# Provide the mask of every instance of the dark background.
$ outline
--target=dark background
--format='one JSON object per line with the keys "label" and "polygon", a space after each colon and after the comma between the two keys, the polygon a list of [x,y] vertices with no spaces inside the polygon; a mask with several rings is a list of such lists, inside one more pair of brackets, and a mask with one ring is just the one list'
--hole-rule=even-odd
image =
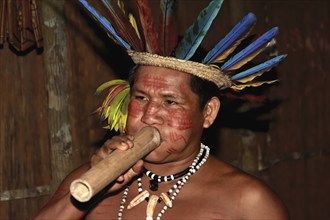
{"label": "dark background", "polygon": [[[222,108],[215,125],[205,133],[204,142],[212,147],[213,154],[263,179],[274,189],[287,205],[292,219],[330,219],[330,168],[329,107],[330,1],[324,0],[248,0],[226,0],[223,5],[219,14],[204,41],[202,46],[208,49],[222,37],[245,15],[250,11],[256,14],[258,21],[252,33],[259,34],[274,26],[279,26],[280,31],[277,37],[277,50],[280,54],[287,53],[288,57],[270,74],[279,78],[280,82],[268,87],[248,90],[249,94],[259,97],[265,98],[264,103],[243,101],[244,95],[234,98],[228,98],[228,93],[223,97]],[[104,139],[107,131],[101,128],[96,117],[90,114],[97,108],[103,97],[94,97],[94,92],[98,85],[108,80],[126,76],[129,67],[125,62],[127,58],[120,48],[112,43],[100,29],[70,0],[41,0],[39,6],[43,28],[44,47],[42,50],[33,48],[25,53],[18,53],[6,43],[0,47],[0,188],[1,195],[0,219],[24,219],[36,212],[49,197],[66,174],[79,165],[88,161],[92,151]],[[199,12],[208,4],[209,0],[180,0],[178,6],[178,22],[180,33],[187,29],[196,18]],[[134,1],[125,1],[128,7],[134,11]],[[158,1],[152,1],[154,9],[158,10]]]}

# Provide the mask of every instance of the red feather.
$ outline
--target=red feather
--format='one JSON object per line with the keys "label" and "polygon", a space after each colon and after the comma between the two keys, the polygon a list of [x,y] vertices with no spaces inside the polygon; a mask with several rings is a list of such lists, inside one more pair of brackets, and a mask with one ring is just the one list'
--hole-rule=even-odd
{"label": "red feather", "polygon": [[153,17],[151,9],[148,0],[137,0],[138,9],[140,21],[143,31],[146,44],[146,51],[150,53],[158,54],[159,52],[158,39],[157,31],[155,29]]}
{"label": "red feather", "polygon": [[160,49],[161,55],[168,56],[170,56],[177,45],[178,41],[178,31],[176,19],[175,14],[176,1],[168,0],[169,1],[164,1],[164,3],[161,7],[161,18],[160,41]]}

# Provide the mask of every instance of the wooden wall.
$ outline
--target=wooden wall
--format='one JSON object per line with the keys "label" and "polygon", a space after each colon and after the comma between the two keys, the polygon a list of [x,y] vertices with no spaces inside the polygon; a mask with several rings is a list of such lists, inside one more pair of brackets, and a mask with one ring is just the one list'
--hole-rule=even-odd
{"label": "wooden wall", "polygon": [[[42,0],[41,5],[44,42],[45,46],[43,51],[33,50],[25,54],[17,54],[5,43],[0,50],[0,189],[1,196],[0,219],[24,219],[33,214],[48,198],[63,177],[73,168],[87,162],[94,147],[101,143],[106,133],[98,124],[96,117],[90,115],[103,98],[93,96],[96,87],[105,81],[118,77],[124,77],[129,68],[122,61],[128,59],[107,38],[76,6],[73,1],[57,0]],[[281,82],[262,91],[268,98],[266,106],[255,103],[238,103],[225,100],[216,125],[205,134],[205,142],[213,147],[213,153],[222,158],[265,180],[280,196],[286,204],[293,219],[330,219],[330,155],[329,87],[330,25],[330,2],[325,0],[280,1],[252,0],[227,0],[223,5],[220,13],[203,45],[207,48],[211,47],[219,38],[224,36],[237,21],[249,11],[256,13],[258,21],[254,29],[255,33],[260,33],[273,26],[280,26],[280,32],[277,38],[279,53],[288,53],[288,57],[276,70]],[[181,31],[186,29],[197,16],[200,10],[207,4],[208,0],[180,0],[179,5],[179,26]],[[257,119],[254,113],[262,113]]]}

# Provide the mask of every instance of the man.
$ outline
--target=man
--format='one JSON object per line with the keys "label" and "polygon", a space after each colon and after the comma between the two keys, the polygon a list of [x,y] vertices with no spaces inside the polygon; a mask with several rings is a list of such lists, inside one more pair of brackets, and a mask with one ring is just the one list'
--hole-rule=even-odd
{"label": "man", "polygon": [[[161,145],[139,162],[123,176],[109,189],[109,196],[105,196],[96,204],[84,204],[83,208],[77,206],[71,197],[69,191],[70,183],[89,169],[89,165],[85,165],[72,173],[66,178],[53,198],[39,215],[40,219],[54,218],[79,219],[86,215],[86,219],[117,219],[119,207],[122,201],[124,186],[132,177],[134,181],[130,184],[126,204],[138,195],[138,187],[136,175],[142,171],[142,166],[156,174],[164,176],[171,175],[184,170],[191,165],[200,150],[201,136],[204,128],[211,126],[217,115],[220,105],[219,99],[215,96],[211,97],[201,109],[199,105],[200,98],[191,88],[191,75],[178,71],[160,67],[140,66],[137,71],[129,107],[129,115],[127,125],[127,136],[117,136],[107,141],[93,158],[91,165],[96,164],[99,159],[106,156],[110,152],[118,147],[123,150],[133,147],[133,135],[146,125],[156,127],[160,132],[162,139]],[[196,173],[191,176],[173,202],[173,207],[168,209],[164,215],[164,219],[288,219],[287,214],[283,205],[277,197],[265,184],[253,177],[209,155],[205,162]],[[147,205],[146,201],[128,210],[126,208],[122,211],[123,219],[144,219]],[[143,174],[142,179],[142,188],[158,196],[163,192],[167,192],[178,180],[159,183],[157,191],[148,190],[150,178]],[[161,211],[163,204],[159,203],[155,209],[155,215]]]}
{"label": "man", "polygon": [[[204,63],[212,63],[213,59],[200,63],[189,61],[186,56],[182,57],[179,44],[175,52],[176,58],[150,53],[127,51],[137,66],[131,74],[130,93],[127,121],[115,122],[111,120],[110,127],[121,127],[122,134],[107,140],[104,144],[93,156],[90,164],[84,165],[71,173],[62,183],[53,197],[41,211],[34,217],[37,219],[162,219],[288,219],[288,215],[282,202],[263,182],[214,157],[209,154],[210,148],[201,143],[203,130],[210,127],[216,118],[220,107],[220,101],[217,96],[218,90],[230,87],[239,88],[239,80],[247,76],[245,72],[237,77],[229,77],[225,71],[237,63],[230,60],[222,65],[220,69],[210,66]],[[69,189],[71,182],[86,172],[114,150],[126,150],[134,147],[134,135],[148,125],[156,128],[160,131],[161,145],[139,161],[131,168],[92,199],[85,203],[78,203],[70,194]],[[121,108],[115,98],[121,96],[124,87],[119,85],[116,89],[121,88],[117,93],[112,90],[99,111],[101,116],[117,118],[109,113],[108,108]],[[210,5],[213,10],[221,5],[222,1],[211,1]],[[80,0],[87,8],[91,7],[84,0]],[[256,68],[253,73],[262,71]],[[267,41],[274,37],[271,35]]]}

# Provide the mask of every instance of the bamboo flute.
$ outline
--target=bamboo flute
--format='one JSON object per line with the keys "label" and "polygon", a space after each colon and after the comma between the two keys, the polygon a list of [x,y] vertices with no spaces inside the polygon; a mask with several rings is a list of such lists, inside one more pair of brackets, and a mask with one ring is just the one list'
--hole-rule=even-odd
{"label": "bamboo flute", "polygon": [[114,151],[101,161],[94,166],[79,178],[73,181],[70,186],[70,191],[72,196],[76,199],[81,202],[85,202],[89,201],[92,197],[103,189],[103,188],[116,179],[135,164],[139,159],[141,159],[149,153],[160,145],[161,140],[159,132],[156,128],[148,126],[140,130],[136,135],[133,141],[134,147],[129,149],[125,151],[119,150]]}

